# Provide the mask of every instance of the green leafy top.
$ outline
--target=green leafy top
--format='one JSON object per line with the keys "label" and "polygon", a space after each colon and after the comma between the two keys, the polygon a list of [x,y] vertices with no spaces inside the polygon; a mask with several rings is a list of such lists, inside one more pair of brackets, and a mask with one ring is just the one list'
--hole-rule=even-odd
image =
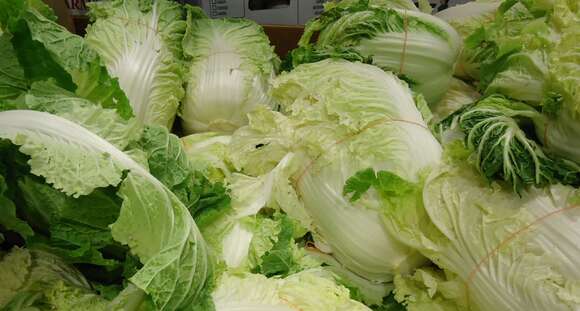
{"label": "green leafy top", "polygon": [[[111,78],[95,51],[90,49],[82,37],[70,33],[63,27],[57,24],[51,16],[47,16],[44,6],[35,5],[36,1],[23,1],[15,0],[0,2],[0,11],[11,13],[1,17],[0,24],[5,25],[7,33],[12,35],[11,42],[18,61],[12,57],[8,57],[2,62],[11,62],[6,65],[12,68],[21,67],[24,72],[24,77],[28,86],[34,82],[52,79],[61,87],[75,93],[79,96],[108,108],[115,108],[123,118],[128,119],[133,115],[128,100],[115,79]],[[23,84],[18,88],[22,89]]]}
{"label": "green leafy top", "polygon": [[293,50],[287,55],[282,64],[282,71],[290,71],[301,64],[308,63],[314,63],[328,58],[337,59],[344,59],[350,61],[356,62],[356,61],[369,64],[373,63],[371,57],[365,57],[355,50],[351,48],[336,48],[316,49],[310,46],[302,46]]}
{"label": "green leafy top", "polygon": [[545,152],[542,147],[532,138],[536,136],[525,129],[527,125],[544,122],[542,114],[532,107],[521,102],[513,101],[501,95],[492,95],[462,109],[441,122],[442,127],[449,126],[454,122],[458,122],[459,127],[465,135],[466,146],[473,152],[473,160],[480,173],[489,180],[499,179],[504,180],[513,186],[514,191],[519,192],[524,188],[531,185],[540,187],[559,182],[566,184],[577,185],[580,181],[580,171],[578,166],[568,161],[559,158]]}

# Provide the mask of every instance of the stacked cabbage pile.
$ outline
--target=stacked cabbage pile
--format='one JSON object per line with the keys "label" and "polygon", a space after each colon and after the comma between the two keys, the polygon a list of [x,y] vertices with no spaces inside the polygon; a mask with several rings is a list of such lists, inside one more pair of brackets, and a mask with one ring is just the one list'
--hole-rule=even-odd
{"label": "stacked cabbage pile", "polygon": [[54,13],[40,0],[0,0],[0,310],[282,310],[286,311],[365,310],[469,310],[473,311],[580,310],[580,189],[580,5],[574,0],[479,0],[431,15],[425,0],[417,8],[407,0],[348,0],[326,3],[324,14],[308,23],[298,46],[281,62],[259,24],[243,19],[209,19],[197,8],[164,0],[114,0],[90,4],[92,22],[83,38],[58,25]]}

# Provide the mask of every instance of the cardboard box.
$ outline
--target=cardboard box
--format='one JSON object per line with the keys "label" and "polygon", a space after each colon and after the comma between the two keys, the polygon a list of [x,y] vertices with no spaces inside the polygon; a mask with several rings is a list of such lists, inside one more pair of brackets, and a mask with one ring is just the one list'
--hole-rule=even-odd
{"label": "cardboard box", "polygon": [[299,0],[244,0],[244,6],[245,18],[253,20],[260,24],[285,25],[298,25],[298,4]]}
{"label": "cardboard box", "polygon": [[304,25],[311,19],[319,16],[323,11],[323,7],[324,3],[330,0],[300,0],[298,4],[298,24]]}
{"label": "cardboard box", "polygon": [[285,57],[287,53],[297,47],[297,44],[304,31],[304,27],[297,25],[264,25],[264,32],[268,35],[270,42],[275,48],[276,53],[281,57]]}
{"label": "cardboard box", "polygon": [[448,5],[450,7],[458,5],[467,3],[473,1],[471,0],[449,0]]}
{"label": "cardboard box", "polygon": [[73,16],[85,16],[88,12],[87,3],[89,3],[94,1],[96,0],[66,0],[65,2],[67,7],[69,11],[69,14]]}
{"label": "cardboard box", "polygon": [[187,3],[200,6],[204,10],[208,16],[212,18],[235,17],[244,17],[244,0],[199,0],[195,1],[189,0]]}

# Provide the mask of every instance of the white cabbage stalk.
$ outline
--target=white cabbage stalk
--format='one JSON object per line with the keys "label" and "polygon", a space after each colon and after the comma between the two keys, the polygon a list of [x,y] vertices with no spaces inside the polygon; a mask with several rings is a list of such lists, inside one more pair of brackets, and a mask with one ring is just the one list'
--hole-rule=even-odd
{"label": "white cabbage stalk", "polygon": [[201,19],[188,21],[188,29],[184,42],[184,51],[191,59],[187,78],[186,97],[182,107],[181,116],[185,133],[213,131],[222,132],[231,132],[247,123],[247,113],[260,105],[272,106],[272,101],[268,95],[269,83],[276,73],[279,61],[261,27],[252,21],[242,19],[238,20],[227,20]]}
{"label": "white cabbage stalk", "polygon": [[[385,282],[392,280],[392,275],[399,273],[408,273],[425,262],[423,256],[411,250],[388,232],[383,223],[377,203],[372,203],[374,208],[360,204],[352,203],[341,194],[346,180],[365,167],[356,164],[356,160],[337,155],[336,161],[320,170],[312,172],[308,170],[299,182],[298,190],[302,197],[304,204],[316,227],[316,233],[323,237],[324,241],[330,248],[330,253],[343,265],[353,272],[370,280]],[[377,195],[368,200],[380,201]],[[322,251],[325,247],[319,247]]]}

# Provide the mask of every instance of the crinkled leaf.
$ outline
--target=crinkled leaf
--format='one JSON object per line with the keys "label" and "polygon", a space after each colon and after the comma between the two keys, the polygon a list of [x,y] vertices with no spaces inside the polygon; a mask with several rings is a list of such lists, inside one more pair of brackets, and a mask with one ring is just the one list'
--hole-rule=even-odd
{"label": "crinkled leaf", "polygon": [[[129,246],[133,254],[137,255],[144,264],[143,268],[130,278],[131,282],[152,296],[155,305],[161,310],[174,309],[190,305],[200,298],[211,272],[204,241],[188,211],[178,199],[158,182],[153,182],[147,178],[130,172],[121,186],[119,193],[123,200],[120,217],[111,227],[113,237],[118,241]],[[167,228],[160,232],[158,228]]]}
{"label": "crinkled leaf", "polygon": [[25,78],[24,71],[20,65],[14,48],[11,41],[11,35],[7,33],[0,35],[0,55],[2,55],[2,59],[0,61],[0,100],[7,99],[16,98],[27,89],[27,82]]}
{"label": "crinkled leaf", "polygon": [[267,276],[280,275],[287,275],[295,264],[294,260],[292,247],[294,243],[294,226],[287,216],[282,216],[280,222],[280,230],[275,243],[270,250],[267,251],[261,258],[261,265],[257,268],[261,273]]}

